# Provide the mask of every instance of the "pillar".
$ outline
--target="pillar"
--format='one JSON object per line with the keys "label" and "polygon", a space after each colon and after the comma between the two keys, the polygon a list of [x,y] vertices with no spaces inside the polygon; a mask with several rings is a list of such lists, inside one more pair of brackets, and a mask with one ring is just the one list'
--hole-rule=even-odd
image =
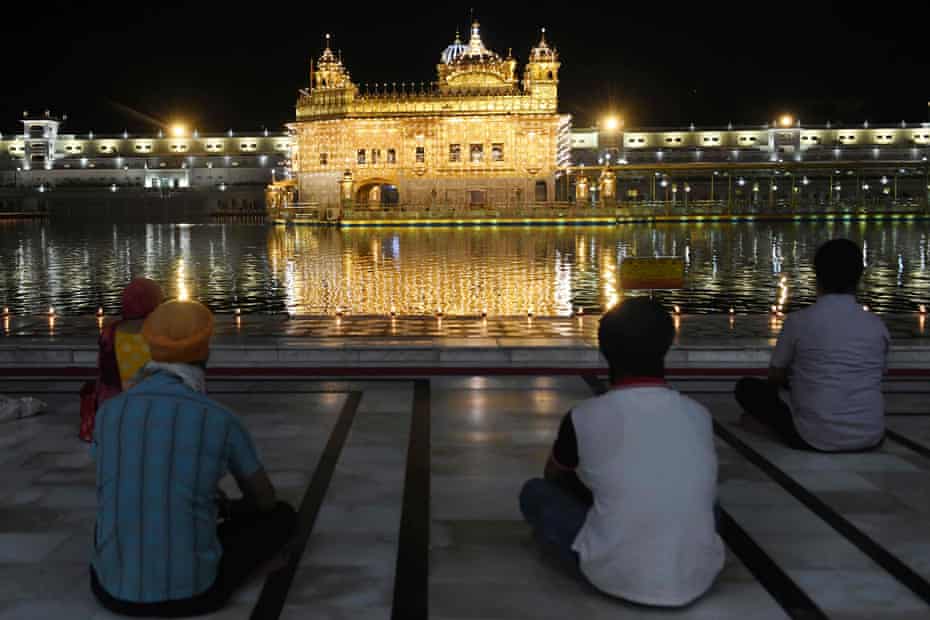
{"label": "pillar", "polygon": [[589,187],[587,178],[581,173],[576,180],[576,204],[584,204],[588,202],[589,198]]}
{"label": "pillar", "polygon": [[616,176],[611,170],[605,168],[605,169],[600,178],[599,183],[601,196],[605,204],[615,202],[617,197],[616,192],[617,185]]}
{"label": "pillar", "polygon": [[347,169],[339,183],[340,187],[340,196],[343,204],[353,202],[354,182],[352,172]]}

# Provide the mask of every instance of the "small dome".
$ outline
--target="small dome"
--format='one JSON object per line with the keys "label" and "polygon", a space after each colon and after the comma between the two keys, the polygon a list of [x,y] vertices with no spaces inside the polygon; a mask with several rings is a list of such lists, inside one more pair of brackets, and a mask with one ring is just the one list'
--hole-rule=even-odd
{"label": "small dome", "polygon": [[442,54],[441,61],[444,64],[450,64],[465,54],[468,50],[468,48],[462,41],[459,33],[457,31],[455,40],[452,45],[446,48]]}
{"label": "small dome", "polygon": [[542,27],[540,42],[531,50],[530,57],[531,62],[550,61],[557,59],[557,53],[554,48],[550,47],[546,39],[546,29]]}
{"label": "small dome", "polygon": [[451,46],[444,51],[442,59],[444,64],[462,66],[479,65],[485,63],[498,63],[503,60],[498,54],[488,49],[481,40],[480,25],[476,20],[472,25],[470,39],[468,44],[464,44],[459,36]]}

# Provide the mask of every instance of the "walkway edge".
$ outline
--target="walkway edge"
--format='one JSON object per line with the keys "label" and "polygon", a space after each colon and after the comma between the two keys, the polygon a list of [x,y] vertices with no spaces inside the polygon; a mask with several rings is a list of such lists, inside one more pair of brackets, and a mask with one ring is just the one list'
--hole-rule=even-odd
{"label": "walkway edge", "polygon": [[362,396],[360,392],[350,391],[332,431],[302,500],[297,517],[296,548],[290,557],[287,565],[279,570],[269,574],[250,617],[253,620],[274,620],[280,617],[291,585],[311,534],[349,432],[355,419]]}
{"label": "walkway edge", "polygon": [[721,424],[715,420],[714,425],[715,433],[744,457],[856,547],[898,581],[926,603],[930,604],[930,583],[919,574],[840,514]]}
{"label": "walkway edge", "polygon": [[429,556],[430,534],[431,436],[431,388],[429,380],[416,380],[414,384],[413,413],[409,438],[393,596],[392,620],[427,620],[429,616]]}

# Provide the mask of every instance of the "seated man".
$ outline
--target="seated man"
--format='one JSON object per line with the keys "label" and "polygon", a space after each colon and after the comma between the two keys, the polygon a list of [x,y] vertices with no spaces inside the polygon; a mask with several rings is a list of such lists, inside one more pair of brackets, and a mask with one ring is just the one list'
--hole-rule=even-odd
{"label": "seated man", "polygon": [[689,604],[709,589],[725,562],[724,548],[715,530],[717,467],[711,417],[701,405],[670,388],[664,381],[664,358],[674,338],[673,320],[659,304],[646,298],[630,298],[600,319],[599,347],[609,363],[612,389],[604,395],[580,403],[563,419],[543,478],[527,481],[520,495],[521,510],[542,544],[603,592],[639,604],[670,607]]}
{"label": "seated man", "polygon": [[[798,449],[836,452],[870,450],[881,444],[884,434],[884,403],[881,388],[890,339],[887,329],[880,318],[862,309],[854,296],[863,271],[863,257],[858,245],[846,239],[836,239],[821,245],[815,256],[818,301],[811,306],[788,316],[773,353],[768,379],[744,378],[737,383],[735,397],[747,414],[767,425],[789,446]],[[781,388],[790,389],[790,406],[778,396]]]}
{"label": "seated man", "polygon": [[[297,515],[291,507],[275,500],[275,491],[262,465],[249,433],[235,415],[206,396],[204,376],[213,326],[212,313],[200,303],[175,301],[162,304],[145,320],[142,330],[153,360],[142,369],[137,385],[107,402],[98,413],[92,452],[97,463],[98,508],[91,573],[91,589],[102,605],[116,613],[133,616],[179,617],[204,614],[221,608],[254,569],[277,554],[293,534]],[[244,499],[226,504],[226,520],[218,526],[218,483],[228,470],[236,478]]]}

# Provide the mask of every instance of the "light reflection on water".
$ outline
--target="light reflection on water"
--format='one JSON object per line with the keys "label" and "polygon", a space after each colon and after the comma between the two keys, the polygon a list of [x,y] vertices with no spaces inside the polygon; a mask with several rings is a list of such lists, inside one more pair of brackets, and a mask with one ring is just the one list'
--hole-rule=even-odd
{"label": "light reflection on water", "polygon": [[579,306],[594,312],[621,300],[624,294],[618,283],[619,266],[625,257],[679,255],[686,260],[687,289],[658,295],[670,304],[679,304],[685,313],[738,312],[766,312],[780,297],[779,281],[786,277],[789,308],[808,303],[814,295],[812,256],[820,242],[836,236],[850,237],[865,247],[867,270],[860,300],[880,312],[914,312],[919,304],[930,302],[927,263],[929,222],[863,223],[854,222],[627,225],[617,227],[408,229],[339,230],[234,224],[199,225],[122,223],[109,225],[52,222],[0,224],[0,303],[18,314],[36,314],[53,305],[60,314],[93,314],[101,304],[110,313],[117,313],[120,290],[133,276],[144,275],[160,281],[170,297],[186,295],[202,300],[217,312],[241,311],[266,313],[331,314],[338,308],[359,314],[422,313],[524,315],[529,309],[538,315],[566,315]]}

